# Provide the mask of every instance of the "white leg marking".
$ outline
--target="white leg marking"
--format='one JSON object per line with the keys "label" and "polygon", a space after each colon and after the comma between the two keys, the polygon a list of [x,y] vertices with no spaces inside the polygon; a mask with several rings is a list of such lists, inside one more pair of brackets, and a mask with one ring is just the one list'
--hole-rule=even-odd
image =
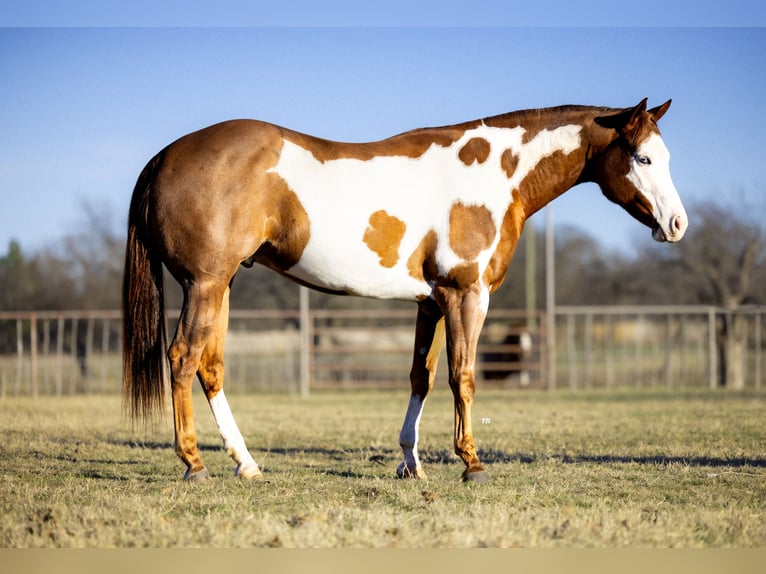
{"label": "white leg marking", "polygon": [[244,439],[236,423],[223,390],[208,401],[223,440],[224,448],[237,464],[235,474],[247,478],[251,478],[261,474],[259,467],[247,449]]}
{"label": "white leg marking", "polygon": [[425,400],[416,396],[411,396],[403,425],[399,437],[399,441],[403,451],[404,460],[397,472],[401,477],[406,469],[417,476],[419,474],[423,475],[418,453],[418,448],[419,426]]}

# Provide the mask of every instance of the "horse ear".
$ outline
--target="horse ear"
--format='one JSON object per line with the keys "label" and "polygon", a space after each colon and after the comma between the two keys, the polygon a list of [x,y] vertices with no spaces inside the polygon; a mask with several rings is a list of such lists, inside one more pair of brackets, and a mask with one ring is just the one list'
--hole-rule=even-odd
{"label": "horse ear", "polygon": [[632,110],[633,117],[637,117],[641,114],[646,111],[648,98],[645,98],[640,101]]}
{"label": "horse ear", "polygon": [[670,98],[669,100],[660,106],[650,109],[649,113],[653,118],[655,122],[658,122],[660,119],[666,112],[670,106],[672,101]]}
{"label": "horse ear", "polygon": [[644,98],[639,104],[632,108],[628,108],[612,115],[606,116],[602,116],[595,118],[595,122],[599,125],[605,128],[614,129],[624,134],[629,132],[634,129],[641,116],[646,110],[647,98]]}

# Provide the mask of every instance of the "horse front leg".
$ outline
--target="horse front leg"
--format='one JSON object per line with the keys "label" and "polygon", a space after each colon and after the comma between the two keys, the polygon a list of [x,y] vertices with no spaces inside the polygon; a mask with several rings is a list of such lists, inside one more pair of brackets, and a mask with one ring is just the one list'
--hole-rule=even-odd
{"label": "horse front leg", "polygon": [[441,303],[445,311],[448,359],[449,363],[449,381],[454,400],[454,451],[466,465],[462,477],[463,481],[486,482],[490,479],[479,459],[475,444],[472,425],[472,407],[475,390],[475,368],[478,340],[486,316],[488,297],[484,296],[479,288],[467,290],[442,290]]}
{"label": "horse front leg", "polygon": [[426,477],[421,465],[418,452],[419,426],[426,397],[433,386],[439,356],[444,338],[444,324],[443,317],[438,307],[429,301],[419,304],[412,367],[410,372],[411,396],[399,438],[403,454],[403,461],[397,469],[398,478],[408,478],[425,479]]}

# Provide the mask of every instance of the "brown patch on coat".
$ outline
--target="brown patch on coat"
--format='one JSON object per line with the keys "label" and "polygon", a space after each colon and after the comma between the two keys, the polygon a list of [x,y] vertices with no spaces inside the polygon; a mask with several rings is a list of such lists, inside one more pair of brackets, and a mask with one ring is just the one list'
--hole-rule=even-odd
{"label": "brown patch on coat", "polygon": [[505,213],[500,231],[500,238],[493,254],[482,276],[483,283],[487,286],[490,292],[494,292],[503,282],[514,253],[523,228],[526,217],[522,201],[518,191],[513,191],[513,200]]}
{"label": "brown patch on coat", "polygon": [[438,273],[435,258],[435,253],[438,242],[438,238],[435,230],[430,230],[423,238],[408,259],[407,265],[410,276],[420,281],[426,281],[435,279]]}
{"label": "brown patch on coat", "polygon": [[512,178],[518,166],[519,161],[519,157],[513,149],[506,149],[503,153],[501,157],[501,167],[506,174],[507,178],[510,179]]}
{"label": "brown patch on coat", "polygon": [[369,219],[369,225],[364,234],[363,239],[367,246],[379,256],[381,266],[388,268],[394,267],[399,259],[399,247],[406,230],[406,225],[402,220],[390,215],[383,210],[380,210],[373,213]]}
{"label": "brown patch on coat", "polygon": [[450,211],[450,219],[449,242],[450,246],[457,256],[467,261],[472,261],[484,250],[491,246],[496,236],[496,227],[489,209],[482,205],[466,205],[459,202],[454,204]]}
{"label": "brown patch on coat", "polygon": [[440,285],[461,290],[467,289],[479,280],[479,264],[475,262],[467,262],[459,264],[454,267],[448,272],[447,277],[439,280]]}
{"label": "brown patch on coat", "polygon": [[269,186],[270,193],[268,197],[268,213],[263,226],[263,241],[251,259],[279,271],[285,271],[298,263],[310,237],[310,221],[307,213],[297,196],[282,179],[274,174],[267,174],[274,179]]}
{"label": "brown patch on coat", "polygon": [[518,187],[512,191],[513,200],[506,211],[501,225],[499,242],[482,277],[483,282],[491,292],[497,289],[503,282],[523,228],[525,220],[549,202],[563,193],[581,180],[585,151],[582,147],[568,154],[558,151],[542,159],[524,178]]}
{"label": "brown patch on coat", "polygon": [[286,140],[290,141],[311,152],[317,161],[323,163],[327,161],[341,159],[355,159],[367,161],[376,157],[397,156],[406,157],[414,159],[421,157],[433,145],[441,147],[449,147],[461,138],[466,130],[476,127],[480,122],[476,121],[442,128],[426,128],[414,130],[377,142],[349,143],[330,141],[282,128],[282,135]]}
{"label": "brown patch on coat", "polygon": [[585,149],[582,147],[569,153],[559,150],[541,159],[534,168],[524,178],[518,188],[527,218],[531,216],[545,205],[569,189],[581,180],[584,159]]}
{"label": "brown patch on coat", "polygon": [[489,155],[490,151],[490,144],[486,139],[477,137],[469,140],[460,150],[458,154],[459,159],[467,166],[469,166],[476,162],[480,164],[484,163]]}

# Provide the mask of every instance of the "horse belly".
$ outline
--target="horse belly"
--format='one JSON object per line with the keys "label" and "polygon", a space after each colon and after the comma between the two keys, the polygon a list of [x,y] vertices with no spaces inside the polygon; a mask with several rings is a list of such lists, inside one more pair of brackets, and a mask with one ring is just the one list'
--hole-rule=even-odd
{"label": "horse belly", "polygon": [[317,288],[353,295],[383,299],[420,300],[431,294],[431,287],[427,282],[413,277],[407,267],[407,261],[398,260],[393,266],[387,267],[381,265],[379,258],[369,250],[359,237],[340,240],[337,233],[331,241],[326,241],[312,233],[312,237],[297,264],[286,271],[288,275]]}

